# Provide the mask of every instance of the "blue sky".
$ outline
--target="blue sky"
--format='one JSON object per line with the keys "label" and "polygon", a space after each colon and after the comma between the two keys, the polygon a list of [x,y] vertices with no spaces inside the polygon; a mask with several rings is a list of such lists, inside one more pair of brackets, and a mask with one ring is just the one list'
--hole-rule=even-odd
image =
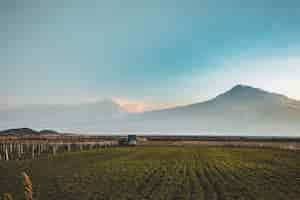
{"label": "blue sky", "polygon": [[228,0],[221,1],[211,0],[188,0],[184,1],[158,0],[147,1],[137,0],[118,1],[86,0],[46,0],[1,0],[0,5],[0,78],[1,104],[41,104],[76,103],[104,98],[114,98],[119,100],[159,106],[191,103],[208,99],[228,89],[238,83],[250,85],[268,90],[285,94],[293,98],[300,99],[300,25],[300,2],[296,0],[254,0],[250,1]]}

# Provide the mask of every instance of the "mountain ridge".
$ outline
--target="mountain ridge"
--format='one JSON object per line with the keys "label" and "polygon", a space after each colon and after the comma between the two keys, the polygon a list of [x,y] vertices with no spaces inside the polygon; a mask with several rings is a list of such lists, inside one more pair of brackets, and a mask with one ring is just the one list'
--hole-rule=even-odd
{"label": "mountain ridge", "polygon": [[299,134],[300,126],[300,102],[289,98],[283,95],[269,92],[253,87],[242,85],[238,85],[208,101],[167,109],[153,111],[142,113],[137,121],[146,121],[150,124],[148,130],[163,130],[171,132],[177,131],[182,132],[188,131],[193,132],[219,132],[236,133],[240,132],[277,134],[284,133]]}
{"label": "mountain ridge", "polygon": [[[3,126],[11,128],[16,127],[34,127],[40,129],[44,129],[49,127],[69,132],[75,130],[79,132],[157,132],[161,133],[168,132],[226,133],[235,134],[243,133],[254,134],[279,135],[281,134],[300,135],[300,101],[292,99],[280,94],[268,92],[264,90],[244,85],[237,85],[229,90],[207,101],[196,103],[165,109],[148,111],[140,113],[130,113],[123,111],[120,105],[110,100],[86,105],[82,105],[74,110],[58,111],[51,110],[50,117],[45,114],[40,116],[36,115],[33,122],[29,117],[31,112],[11,115],[11,119],[6,123],[0,120],[0,128],[3,129]],[[11,120],[15,120],[10,124]]]}
{"label": "mountain ridge", "polygon": [[236,94],[238,90],[239,91],[244,90],[242,91],[248,90],[246,91],[256,92],[262,94],[269,95],[267,96],[273,95],[277,97],[278,98],[290,101],[299,103],[300,106],[300,101],[295,99],[290,98],[284,95],[278,93],[270,92],[267,91],[262,89],[253,87],[248,85],[238,84],[237,85],[226,91],[210,99],[205,101],[192,103],[190,104],[182,105],[170,108],[154,110],[150,111],[143,112],[146,113],[157,112],[170,110],[179,109],[187,107],[190,107],[201,104],[206,104],[214,102],[220,100],[220,98],[222,98],[230,96],[235,96],[230,94]]}

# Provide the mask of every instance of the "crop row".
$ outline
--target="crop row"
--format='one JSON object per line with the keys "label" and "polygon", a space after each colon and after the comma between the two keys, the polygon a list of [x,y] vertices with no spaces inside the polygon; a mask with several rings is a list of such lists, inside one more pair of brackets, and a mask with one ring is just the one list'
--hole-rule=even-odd
{"label": "crop row", "polygon": [[108,149],[100,149],[84,152],[62,153],[50,159],[30,160],[23,160],[0,162],[0,193],[11,192],[17,199],[22,197],[21,183],[19,181],[19,175],[21,171],[26,171],[32,178],[35,198],[44,200],[57,199],[116,199],[120,200],[130,199],[181,200],[220,200],[243,199],[247,200],[274,199],[299,199],[300,193],[300,159],[298,152],[270,149],[231,148],[227,147],[197,147],[119,147]]}

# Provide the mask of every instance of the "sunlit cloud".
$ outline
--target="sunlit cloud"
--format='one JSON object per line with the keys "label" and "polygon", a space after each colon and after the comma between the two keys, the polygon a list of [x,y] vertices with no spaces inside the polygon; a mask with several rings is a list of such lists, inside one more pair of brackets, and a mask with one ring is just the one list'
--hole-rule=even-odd
{"label": "sunlit cloud", "polygon": [[159,104],[143,102],[134,100],[130,100],[122,98],[113,98],[113,101],[120,105],[122,108],[128,112],[135,113],[143,112],[148,111],[173,107],[177,106],[175,104],[171,105],[172,104]]}

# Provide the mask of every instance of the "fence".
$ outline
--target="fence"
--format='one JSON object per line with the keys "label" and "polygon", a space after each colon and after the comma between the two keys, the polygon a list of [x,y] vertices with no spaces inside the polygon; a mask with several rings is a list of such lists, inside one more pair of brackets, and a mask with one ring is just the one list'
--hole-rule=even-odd
{"label": "fence", "polygon": [[0,141],[0,160],[7,160],[5,161],[12,160],[33,159],[38,158],[42,156],[54,156],[58,153],[65,152],[84,151],[89,150],[100,148],[105,148],[119,145],[117,141],[112,140],[110,141],[84,142],[66,142],[62,141],[58,142],[36,141],[27,141],[23,142],[17,141]]}

